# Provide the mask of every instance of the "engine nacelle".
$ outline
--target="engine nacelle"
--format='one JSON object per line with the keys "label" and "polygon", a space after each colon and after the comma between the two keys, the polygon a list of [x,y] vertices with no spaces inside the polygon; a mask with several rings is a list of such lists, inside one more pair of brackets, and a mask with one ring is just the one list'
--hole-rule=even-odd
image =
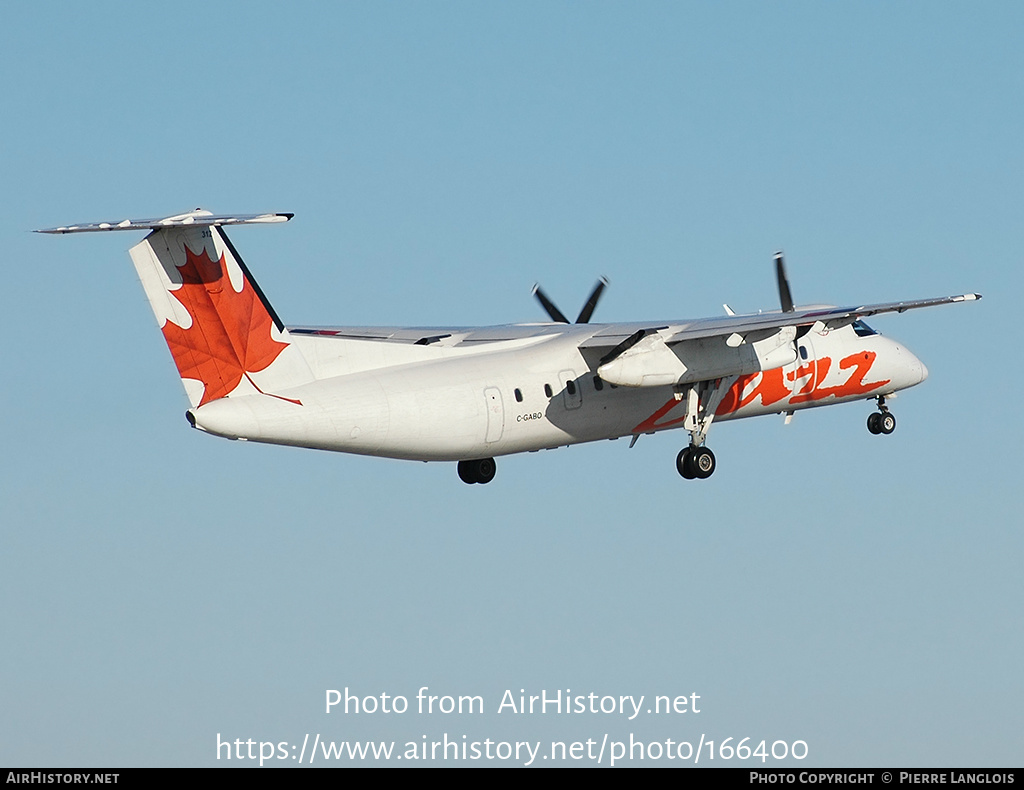
{"label": "engine nacelle", "polygon": [[607,382],[618,386],[639,387],[673,386],[773,369],[793,363],[797,357],[795,345],[796,327],[786,327],[773,331],[769,336],[755,339],[753,333],[745,337],[734,335],[728,337],[718,336],[685,341],[669,346],[658,333],[652,333],[618,356],[598,368],[598,375]]}

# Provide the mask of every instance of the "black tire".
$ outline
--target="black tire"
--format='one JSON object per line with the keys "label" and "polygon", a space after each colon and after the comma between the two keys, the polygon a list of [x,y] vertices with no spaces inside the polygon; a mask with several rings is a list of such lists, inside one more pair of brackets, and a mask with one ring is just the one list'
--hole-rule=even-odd
{"label": "black tire", "polygon": [[699,447],[693,449],[690,454],[690,462],[694,471],[695,476],[700,479],[707,479],[714,473],[716,466],[715,456],[711,450],[705,447]]}
{"label": "black tire", "polygon": [[690,447],[686,447],[677,454],[676,465],[678,473],[685,479],[694,479],[696,476],[690,460],[691,456]]}
{"label": "black tire", "polygon": [[867,427],[870,433],[877,435],[882,432],[881,423],[882,414],[874,411],[867,419]]}
{"label": "black tire", "polygon": [[457,468],[459,477],[464,483],[471,484],[478,482],[473,468],[473,461],[460,461]]}
{"label": "black tire", "polygon": [[496,464],[493,458],[485,458],[472,462],[474,467],[474,471],[477,483],[486,484],[495,478],[496,470]]}
{"label": "black tire", "polygon": [[896,418],[889,411],[878,415],[880,418],[878,423],[880,433],[886,435],[892,434],[896,428]]}

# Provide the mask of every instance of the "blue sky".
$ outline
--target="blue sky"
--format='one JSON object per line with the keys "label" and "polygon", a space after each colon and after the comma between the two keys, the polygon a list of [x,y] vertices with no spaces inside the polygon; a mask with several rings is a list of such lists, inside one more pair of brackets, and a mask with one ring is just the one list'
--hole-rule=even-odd
{"label": "blue sky", "polygon": [[[63,3],[5,7],[0,32],[0,171],[4,264],[4,450],[0,478],[0,764],[215,766],[217,737],[278,741],[462,737],[546,741],[594,738],[806,740],[810,756],[788,765],[1014,765],[1022,755],[1020,455],[1022,378],[1013,315],[1021,292],[1024,56],[1018,43],[1024,12],[1017,4],[394,3],[358,4],[183,3],[150,16],[135,4],[97,3],[71,14]],[[892,402],[900,428],[888,439],[866,433],[867,403],[720,425],[709,436],[720,466],[712,480],[688,485],[673,470],[685,434],[673,433],[502,459],[494,484],[465,487],[453,468],[225,442],[187,430],[184,394],[126,254],[130,234],[50,238],[28,232],[56,224],[174,213],[198,206],[222,212],[295,211],[288,226],[237,230],[231,237],[286,323],[471,325],[543,319],[528,290],[536,280],[571,314],[600,274],[612,280],[595,320],[646,320],[775,307],[771,254],[784,248],[796,302],[874,302],[980,291],[984,302],[877,319],[876,328],[903,341],[930,367],[930,380]],[[496,714],[504,689],[610,695],[701,694],[702,713],[674,718]],[[347,716],[322,712],[325,689],[348,687],[362,694],[481,694],[488,710],[474,716]]]}

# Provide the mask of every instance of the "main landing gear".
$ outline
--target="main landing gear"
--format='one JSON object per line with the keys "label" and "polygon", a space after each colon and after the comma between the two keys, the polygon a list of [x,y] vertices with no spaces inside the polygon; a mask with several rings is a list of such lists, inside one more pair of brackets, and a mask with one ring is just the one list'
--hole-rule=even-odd
{"label": "main landing gear", "polygon": [[716,465],[715,457],[712,451],[705,447],[699,447],[689,446],[680,451],[676,460],[676,467],[680,475],[686,479],[706,479],[714,472]]}
{"label": "main landing gear", "polygon": [[871,414],[867,420],[867,427],[870,433],[888,435],[894,432],[896,425],[896,418],[890,413],[888,408],[885,404],[885,396],[879,396],[877,399],[879,411]]}
{"label": "main landing gear", "polygon": [[460,461],[458,464],[458,474],[461,480],[468,484],[478,483],[483,484],[489,483],[494,478],[496,471],[496,464],[494,458],[485,458],[476,460]]}
{"label": "main landing gear", "polygon": [[723,398],[737,378],[737,376],[703,382],[686,387],[676,392],[676,399],[681,400],[686,399],[687,405],[684,427],[690,434],[689,446],[680,451],[676,459],[676,467],[679,474],[686,479],[705,479],[711,476],[716,468],[716,460],[712,451],[703,444],[716,412]]}

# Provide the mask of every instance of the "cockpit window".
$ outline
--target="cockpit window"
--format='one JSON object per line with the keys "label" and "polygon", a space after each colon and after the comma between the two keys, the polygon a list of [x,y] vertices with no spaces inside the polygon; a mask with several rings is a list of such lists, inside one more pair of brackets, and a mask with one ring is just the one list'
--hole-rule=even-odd
{"label": "cockpit window", "polygon": [[857,320],[852,325],[857,335],[861,337],[865,337],[879,334],[870,327],[862,320]]}

